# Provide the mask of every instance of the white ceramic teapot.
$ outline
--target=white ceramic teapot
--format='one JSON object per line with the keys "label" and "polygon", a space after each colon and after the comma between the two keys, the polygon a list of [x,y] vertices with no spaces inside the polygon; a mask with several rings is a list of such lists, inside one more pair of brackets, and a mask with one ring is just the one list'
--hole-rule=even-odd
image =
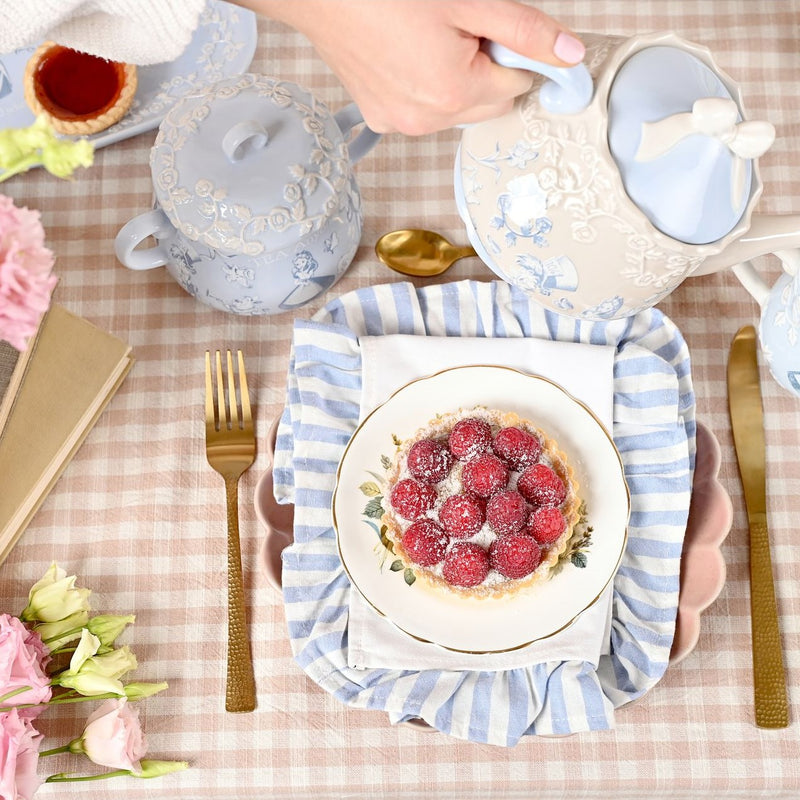
{"label": "white ceramic teapot", "polygon": [[[246,73],[201,88],[179,101],[164,118],[151,151],[150,162],[156,200],[155,208],[132,219],[119,232],[114,243],[118,259],[130,269],[143,270],[163,266],[188,293],[215,308],[244,315],[275,314],[303,306],[326,291],[342,276],[356,253],[362,229],[361,201],[352,167],[380,138],[366,127],[348,145],[344,137],[363,120],[353,104],[334,115],[310,93],[293,83]],[[151,234],[158,241],[155,247],[137,248]]]}
{"label": "white ceramic teapot", "polygon": [[457,206],[474,249],[495,273],[558,312],[591,320],[626,317],[659,302],[688,276],[707,274],[762,254],[800,246],[800,216],[764,217],[753,213],[762,190],[756,160],[775,139],[770,123],[747,121],[738,86],[718,67],[707,49],[667,33],[629,38],[584,35],[587,46],[586,63],[561,70],[522,58],[490,42],[486,47],[497,62],[543,74],[508,115],[465,128],[457,154],[454,181]]}

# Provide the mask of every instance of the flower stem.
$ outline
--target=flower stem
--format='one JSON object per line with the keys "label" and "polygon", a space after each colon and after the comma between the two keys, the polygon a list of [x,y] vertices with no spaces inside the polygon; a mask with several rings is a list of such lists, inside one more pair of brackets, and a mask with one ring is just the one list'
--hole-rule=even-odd
{"label": "flower stem", "polygon": [[58,704],[62,704],[96,700],[100,700],[120,697],[120,695],[110,692],[106,692],[98,695],[82,696],[60,696],[50,700],[48,705]]}
{"label": "flower stem", "polygon": [[[44,640],[43,640],[45,644],[49,644],[49,642],[55,641],[69,637],[79,637],[82,631],[86,626],[82,626],[73,628],[67,631]],[[70,642],[68,640],[63,646],[51,651],[51,655],[65,652],[68,650],[75,650],[77,647],[66,648],[66,644]]]}
{"label": "flower stem", "polygon": [[[77,646],[66,646],[66,645],[50,651],[50,655],[54,656],[63,654],[73,652],[77,650]],[[62,638],[60,637],[52,637],[55,638]]]}
{"label": "flower stem", "polygon": [[44,782],[70,782],[91,781],[120,776],[127,776],[133,774],[128,770],[120,769],[113,771],[94,775],[73,777],[66,773],[57,773],[46,778]]}
{"label": "flower stem", "polygon": [[40,751],[38,756],[42,757],[60,753],[70,751],[70,745],[68,744],[63,746],[54,748],[48,750]]}
{"label": "flower stem", "polygon": [[[32,687],[28,686],[23,686],[0,696],[0,703],[1,703],[15,696],[31,690]],[[3,708],[2,710],[7,710],[9,709]]]}
{"label": "flower stem", "polygon": [[0,706],[0,713],[9,711],[13,708],[21,709],[24,708],[30,708],[47,705],[62,704],[96,700],[100,700],[120,697],[120,695],[109,692],[103,694],[88,696],[79,696],[57,697],[50,700],[46,703],[30,704],[23,704],[16,706]]}

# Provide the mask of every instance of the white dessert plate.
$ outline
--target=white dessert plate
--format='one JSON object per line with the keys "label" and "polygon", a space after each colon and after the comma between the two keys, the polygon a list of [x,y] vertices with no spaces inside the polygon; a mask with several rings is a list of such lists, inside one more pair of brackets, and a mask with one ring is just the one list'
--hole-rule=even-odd
{"label": "white dessert plate", "polygon": [[[172,106],[195,85],[209,83],[244,72],[252,60],[257,44],[256,16],[253,12],[219,0],[208,0],[192,40],[179,58],[171,62],[139,67],[137,92],[131,109],[117,124],[89,137],[97,149],[158,126]],[[24,100],[23,77],[26,64],[36,47],[28,47],[0,56],[0,129],[27,127],[33,123],[35,117]]]}
{"label": "white dessert plate", "polygon": [[[339,464],[332,506],[340,556],[351,582],[373,608],[410,636],[461,652],[498,652],[519,648],[565,629],[578,615],[596,602],[615,575],[626,543],[630,500],[620,457],[610,435],[589,409],[552,381],[509,368],[493,366],[472,366],[449,369],[407,384],[367,416],[354,433]],[[405,440],[439,414],[479,405],[512,412],[532,421],[556,441],[574,468],[587,514],[586,538],[578,544],[575,537],[554,574],[523,591],[503,597],[465,597],[412,579],[404,569],[395,570],[397,558],[381,543],[379,504],[385,501],[375,491],[385,472],[384,464],[395,454],[394,439]]]}
{"label": "white dessert plate", "polygon": [[[702,423],[697,424],[697,452],[693,487],[681,562],[680,591],[675,633],[670,656],[670,666],[683,660],[693,651],[701,635],[701,618],[703,613],[718,597],[725,583],[726,569],[721,547],[730,531],[732,520],[732,505],[729,495],[719,480],[720,449],[716,436]],[[256,513],[265,533],[259,558],[262,572],[273,589],[280,594],[282,587],[281,553],[293,540],[293,526],[294,506],[278,504],[273,494],[272,461],[279,418],[273,421],[266,438],[266,445],[269,461],[257,484],[254,495]]]}

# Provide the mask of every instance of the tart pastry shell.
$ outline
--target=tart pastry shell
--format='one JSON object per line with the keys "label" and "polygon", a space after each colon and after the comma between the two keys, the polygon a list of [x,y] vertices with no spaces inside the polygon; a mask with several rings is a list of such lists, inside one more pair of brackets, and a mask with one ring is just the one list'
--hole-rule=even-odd
{"label": "tart pastry shell", "polygon": [[44,115],[48,121],[57,132],[65,135],[86,136],[105,130],[120,121],[130,108],[133,102],[138,83],[136,66],[132,64],[112,62],[118,69],[118,77],[121,85],[112,103],[95,111],[85,114],[75,114],[65,111],[61,115],[53,103],[49,109],[42,101],[43,91],[40,87],[38,73],[40,66],[51,52],[57,49],[67,49],[53,42],[43,42],[32,55],[26,65],[23,81],[24,97],[29,107],[36,116]]}

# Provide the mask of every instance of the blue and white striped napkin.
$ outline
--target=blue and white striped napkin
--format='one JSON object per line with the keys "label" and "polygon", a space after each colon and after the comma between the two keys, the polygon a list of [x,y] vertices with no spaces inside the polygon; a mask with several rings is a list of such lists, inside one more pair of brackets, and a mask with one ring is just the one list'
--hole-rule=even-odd
{"label": "blue and white striped napkin", "polygon": [[[283,589],[290,640],[296,660],[315,682],[349,705],[385,710],[393,723],[417,717],[454,737],[509,746],[525,735],[570,733],[614,727],[614,709],[641,696],[656,684],[667,668],[677,608],[681,554],[690,498],[695,442],[694,399],[687,346],[674,325],[655,308],[624,320],[604,322],[581,321],[544,310],[518,290],[502,282],[481,283],[467,281],[415,289],[410,283],[388,284],[348,293],[328,304],[312,320],[296,322],[288,376],[287,402],[278,431],[273,474],[277,501],[295,503],[294,543],[283,554]],[[613,586],[610,652],[595,665],[580,661],[552,661],[500,671],[353,669],[347,665],[348,613],[351,587],[338,556],[330,509],[338,461],[358,422],[362,387],[362,361],[358,337],[391,334],[482,337],[529,337],[615,346],[613,432],[632,496],[628,544]]]}

